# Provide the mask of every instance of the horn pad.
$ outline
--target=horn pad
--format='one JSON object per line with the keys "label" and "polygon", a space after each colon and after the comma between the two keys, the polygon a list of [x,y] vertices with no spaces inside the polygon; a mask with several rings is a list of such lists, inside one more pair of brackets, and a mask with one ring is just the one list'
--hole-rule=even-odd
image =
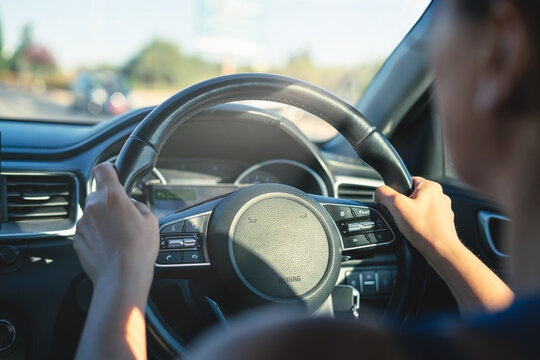
{"label": "horn pad", "polygon": [[341,259],[340,238],[335,224],[324,208],[307,194],[289,186],[274,184],[261,184],[242,189],[228,196],[216,208],[210,219],[207,238],[211,263],[224,280],[231,284],[233,289],[242,288],[242,293],[248,292],[260,302],[293,303],[305,303],[308,308],[315,308],[321,305],[330,294],[336,283],[339,272]]}

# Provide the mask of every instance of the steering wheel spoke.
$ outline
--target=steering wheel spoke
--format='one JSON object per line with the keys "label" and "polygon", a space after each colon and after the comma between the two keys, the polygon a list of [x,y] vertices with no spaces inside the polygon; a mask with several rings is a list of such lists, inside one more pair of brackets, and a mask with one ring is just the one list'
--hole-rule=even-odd
{"label": "steering wheel spoke", "polygon": [[204,267],[210,267],[210,259],[208,255],[207,240],[207,230],[209,218],[215,207],[222,199],[217,199],[168,215],[160,220],[160,248],[158,256],[156,260],[155,267],[163,270],[170,269],[194,270]]}
{"label": "steering wheel spoke", "polygon": [[330,215],[335,222],[341,237],[342,255],[351,255],[365,251],[392,244],[396,239],[396,232],[395,227],[391,226],[392,222],[388,220],[387,213],[380,206],[333,198],[312,195],[325,209]]}

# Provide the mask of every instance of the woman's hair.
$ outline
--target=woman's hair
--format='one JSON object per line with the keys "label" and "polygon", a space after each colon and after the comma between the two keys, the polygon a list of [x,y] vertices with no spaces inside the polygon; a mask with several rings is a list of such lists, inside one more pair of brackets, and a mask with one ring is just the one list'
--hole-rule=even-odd
{"label": "woman's hair", "polygon": [[[538,109],[538,100],[540,97],[540,23],[540,0],[507,0],[514,4],[518,8],[525,20],[531,36],[532,44],[533,67],[531,70],[532,79],[536,79],[536,86],[528,90],[529,94],[532,99],[532,105]],[[474,20],[480,20],[489,15],[492,6],[502,0],[450,0],[456,1],[458,10],[464,15]]]}
{"label": "woman's hair", "polygon": [[489,11],[491,6],[494,1],[492,0],[457,0],[457,4],[459,9],[465,14],[474,17],[481,18],[486,15]]}
{"label": "woman's hair", "polygon": [[[533,37],[534,44],[538,47],[540,43],[540,23],[538,20],[540,17],[540,0],[507,0],[514,4],[519,9],[526,20],[529,28]],[[475,18],[480,19],[488,15],[492,6],[499,0],[456,0],[458,9],[465,15]]]}
{"label": "woman's hair", "polygon": [[[499,0],[456,0],[458,8],[468,15],[480,17],[484,16],[488,14],[492,5],[496,3]],[[538,13],[540,6],[539,2],[536,0],[508,0],[516,5],[523,13],[528,20],[535,20],[537,19]],[[539,26],[533,21],[531,23],[531,25]]]}

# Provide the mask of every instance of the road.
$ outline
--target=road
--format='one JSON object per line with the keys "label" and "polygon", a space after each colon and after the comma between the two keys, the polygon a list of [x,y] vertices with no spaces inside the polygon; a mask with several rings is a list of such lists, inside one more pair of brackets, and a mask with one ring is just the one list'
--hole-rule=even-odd
{"label": "road", "polygon": [[[56,121],[93,123],[102,121],[112,116],[107,114],[93,115],[84,111],[75,109],[71,105],[73,100],[70,92],[58,90],[48,91],[40,94],[36,94],[29,91],[24,91],[15,87],[0,85],[0,118],[32,120],[51,120]],[[324,141],[335,135],[336,131],[322,120],[301,110],[291,107],[264,102],[249,102],[250,105],[267,109],[278,112],[295,123],[309,138],[315,141]],[[130,95],[130,105],[134,108],[158,104],[168,98],[172,93],[160,91],[134,91]]]}
{"label": "road", "polygon": [[74,109],[70,106],[71,103],[68,92],[48,92],[41,94],[35,94],[12,87],[0,85],[0,118],[33,120],[37,119],[42,120],[50,120],[70,122],[91,122],[102,121],[109,116],[101,115],[97,116]]}

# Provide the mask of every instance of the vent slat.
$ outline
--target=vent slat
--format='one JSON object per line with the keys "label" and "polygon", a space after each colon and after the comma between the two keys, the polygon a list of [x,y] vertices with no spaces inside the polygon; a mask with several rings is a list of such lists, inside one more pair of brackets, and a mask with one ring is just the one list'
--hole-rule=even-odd
{"label": "vent slat", "polygon": [[63,206],[68,206],[70,201],[64,197],[52,197],[48,200],[44,201],[37,201],[33,200],[31,201],[23,200],[19,197],[20,198],[15,198],[8,202],[8,208],[15,207],[35,207],[40,206],[40,207]]}
{"label": "vent slat", "polygon": [[[68,181],[53,181],[49,182],[39,181],[35,180],[37,181],[20,180],[22,181],[14,180],[10,180],[9,177],[6,182],[8,186],[12,186],[16,187],[27,186],[37,187],[41,186],[48,187],[64,187],[69,186],[72,184]],[[22,176],[18,176],[16,177],[20,177]]]}
{"label": "vent slat", "polygon": [[56,175],[7,175],[6,183],[7,185],[7,194],[8,222],[49,220],[56,219],[64,219],[70,216],[72,209],[72,189],[73,183],[72,179],[66,176]]}
{"label": "vent slat", "polygon": [[21,211],[16,209],[9,212],[8,210],[9,217],[16,219],[39,218],[61,217],[65,217],[68,215],[68,211],[63,207],[53,207],[51,208],[37,208],[29,210]]}
{"label": "vent slat", "polygon": [[340,184],[338,187],[338,197],[344,199],[356,201],[366,203],[372,203],[374,199],[372,199],[375,188],[368,186],[353,184]]}

